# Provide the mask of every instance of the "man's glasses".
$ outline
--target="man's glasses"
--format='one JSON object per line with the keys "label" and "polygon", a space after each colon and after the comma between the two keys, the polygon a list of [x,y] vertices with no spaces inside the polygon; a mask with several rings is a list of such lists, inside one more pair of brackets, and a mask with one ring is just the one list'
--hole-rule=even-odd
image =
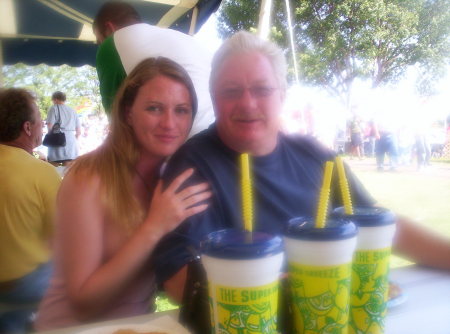
{"label": "man's glasses", "polygon": [[245,90],[248,90],[250,94],[253,98],[257,98],[257,99],[270,97],[274,91],[278,89],[277,87],[264,86],[254,86],[246,88],[240,87],[233,87],[225,88],[219,91],[220,97],[230,100],[239,99],[244,95]]}

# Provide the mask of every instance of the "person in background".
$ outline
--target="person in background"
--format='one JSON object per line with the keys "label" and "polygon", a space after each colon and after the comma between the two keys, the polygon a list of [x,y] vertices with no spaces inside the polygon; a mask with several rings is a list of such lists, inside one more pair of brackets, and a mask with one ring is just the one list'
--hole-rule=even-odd
{"label": "person in background", "polygon": [[0,90],[0,269],[0,302],[14,306],[15,311],[0,313],[0,333],[24,333],[29,330],[28,326],[33,309],[32,304],[38,303],[46,291],[52,270],[50,246],[50,239],[52,235],[56,196],[60,183],[60,178],[53,166],[32,156],[33,149],[39,146],[42,140],[42,119],[34,98],[28,91],[18,88]]}
{"label": "person in background", "polygon": [[179,186],[193,174],[192,168],[185,170],[164,190],[159,179],[161,167],[167,157],[174,153],[186,139],[192,125],[197,108],[197,101],[193,84],[187,73],[181,66],[165,57],[145,59],[127,77],[117,95],[112,114],[110,132],[102,145],[97,149],[78,158],[70,167],[62,183],[57,200],[55,254],[55,272],[49,289],[39,309],[35,329],[44,330],[69,326],[89,321],[97,321],[143,314],[154,308],[155,274],[153,268],[145,266],[155,246],[164,235],[174,229],[181,221],[206,209],[207,204],[195,205],[211,196],[206,183],[196,184],[178,192]]}
{"label": "person in background", "polygon": [[430,146],[428,132],[426,128],[419,128],[415,134],[415,139],[414,148],[416,156],[417,164],[417,170],[421,170],[426,167],[430,165],[431,153],[431,148]]}
{"label": "person in background", "polygon": [[364,149],[365,156],[370,157],[372,157],[371,158],[375,156],[375,143],[378,138],[379,140],[379,134],[374,119],[370,119],[367,123],[366,125],[365,132],[365,137],[367,141],[367,149]]}
{"label": "person in background", "polygon": [[[159,281],[173,299],[182,300],[187,264],[194,258],[200,242],[210,232],[232,227],[242,228],[240,188],[239,157],[243,152],[250,153],[253,179],[253,196],[255,200],[254,219],[254,230],[280,235],[289,219],[300,216],[314,216],[322,182],[325,162],[335,158],[335,152],[325,148],[312,137],[288,136],[280,132],[279,116],[281,112],[286,90],[286,63],[282,51],[272,43],[262,40],[255,35],[241,31],[225,41],[214,56],[210,80],[210,88],[216,114],[216,123],[208,129],[188,140],[170,160],[164,178],[168,183],[184,168],[195,168],[195,173],[189,182],[208,182],[214,195],[207,210],[188,219],[162,241],[154,253],[153,265]],[[450,240],[419,227],[404,217],[399,217],[394,245],[395,252],[421,264],[450,269]],[[346,168],[354,205],[359,206],[377,204],[351,171]],[[333,182],[331,208],[342,206],[337,179]]]}
{"label": "person in background", "polygon": [[364,155],[363,138],[363,132],[362,123],[360,117],[356,115],[354,115],[348,124],[348,131],[350,139],[351,150],[350,155],[352,157],[357,157],[358,159],[362,159]]}
{"label": "person in background", "polygon": [[48,161],[56,166],[61,165],[65,166],[69,162],[77,158],[78,156],[78,145],[77,140],[81,133],[81,127],[79,119],[75,111],[66,105],[65,106],[66,96],[63,92],[58,91],[52,94],[52,100],[54,104],[49,110],[47,118],[47,127],[50,132],[55,122],[60,122],[61,131],[65,133],[66,139],[66,145],[62,147],[48,147]]}
{"label": "person in background", "polygon": [[100,83],[100,89],[103,105],[107,114],[111,113],[112,103],[119,86],[124,79],[135,67],[141,61],[146,58],[159,56],[166,57],[176,62],[186,69],[193,81],[198,98],[198,112],[191,131],[191,135],[197,133],[207,127],[215,120],[208,88],[208,80],[210,71],[211,55],[209,51],[202,46],[191,36],[172,29],[163,28],[143,23],[138,13],[129,3],[120,1],[108,1],[100,8],[94,20],[93,27],[99,46],[96,59],[96,66]]}
{"label": "person in background", "polygon": [[390,171],[396,171],[398,163],[398,151],[396,133],[397,132],[393,123],[388,114],[381,114],[375,124],[379,135],[375,142],[375,151],[377,170],[381,172],[385,171],[385,156],[387,155],[389,158]]}

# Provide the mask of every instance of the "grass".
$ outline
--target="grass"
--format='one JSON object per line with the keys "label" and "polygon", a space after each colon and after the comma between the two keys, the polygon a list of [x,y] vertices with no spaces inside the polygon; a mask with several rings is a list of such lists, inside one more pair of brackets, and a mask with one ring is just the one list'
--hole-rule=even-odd
{"label": "grass", "polygon": [[[391,209],[395,212],[407,216],[424,225],[442,234],[450,237],[450,221],[448,218],[450,211],[448,206],[450,197],[450,165],[446,162],[434,161],[430,167],[420,172],[416,171],[412,168],[399,169],[397,172],[385,172],[381,173],[375,171],[375,161],[372,168],[364,168],[351,161],[347,160],[355,173],[380,205]],[[406,264],[407,262],[394,256],[390,264],[394,267]]]}
{"label": "grass", "polygon": [[[395,212],[412,218],[419,223],[424,225],[444,235],[450,236],[450,221],[448,217],[450,213],[449,207],[450,191],[450,161],[433,161],[432,166],[423,171],[418,172],[411,168],[400,169],[396,172],[384,172],[382,173],[375,171],[375,162],[372,160],[364,160],[362,163],[358,161],[347,160],[353,170],[364,185],[380,205],[391,209]],[[165,295],[162,294],[157,297],[157,311],[163,311],[179,307],[171,303]],[[395,256],[391,257],[391,266],[396,267],[408,264],[409,262]]]}
{"label": "grass", "polygon": [[156,303],[156,312],[168,311],[169,310],[175,309],[179,307],[177,304],[173,304],[166,295],[165,293],[161,292],[160,292],[156,298],[155,305]]}

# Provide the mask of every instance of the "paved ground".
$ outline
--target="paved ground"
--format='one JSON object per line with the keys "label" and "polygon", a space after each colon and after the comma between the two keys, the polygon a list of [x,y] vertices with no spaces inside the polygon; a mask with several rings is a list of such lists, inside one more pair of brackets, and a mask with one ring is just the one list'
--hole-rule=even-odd
{"label": "paved ground", "polygon": [[[400,166],[393,172],[391,172],[386,164],[384,173],[405,173],[418,174],[447,177],[450,178],[450,163],[440,162],[431,162],[431,165],[421,170],[417,170],[417,166],[413,164]],[[376,171],[376,166],[375,159],[371,158],[366,158],[361,160],[357,159],[351,159],[346,156],[345,160],[351,167],[354,171]]]}

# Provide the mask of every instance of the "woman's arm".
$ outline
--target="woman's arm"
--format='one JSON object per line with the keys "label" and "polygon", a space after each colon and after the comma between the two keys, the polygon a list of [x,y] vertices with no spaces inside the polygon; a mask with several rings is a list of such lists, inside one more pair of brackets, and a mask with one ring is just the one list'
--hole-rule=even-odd
{"label": "woman's arm", "polygon": [[79,180],[70,174],[65,178],[58,198],[58,204],[57,223],[59,227],[57,237],[59,241],[63,259],[65,277],[67,282],[69,297],[75,308],[80,319],[87,319],[103,311],[125,288],[143,267],[158,241],[187,217],[207,209],[205,204],[194,207],[189,207],[211,196],[206,184],[195,185],[176,193],[179,186],[193,173],[190,169],[181,175],[163,192],[161,184],[156,187],[147,217],[143,223],[133,232],[129,238],[108,261],[104,262],[103,224],[107,215],[102,205],[100,197],[100,181],[96,178]]}
{"label": "woman's arm", "polygon": [[80,139],[79,138],[81,134],[81,128],[79,127],[77,127],[75,131],[76,132],[75,135],[76,139]]}

